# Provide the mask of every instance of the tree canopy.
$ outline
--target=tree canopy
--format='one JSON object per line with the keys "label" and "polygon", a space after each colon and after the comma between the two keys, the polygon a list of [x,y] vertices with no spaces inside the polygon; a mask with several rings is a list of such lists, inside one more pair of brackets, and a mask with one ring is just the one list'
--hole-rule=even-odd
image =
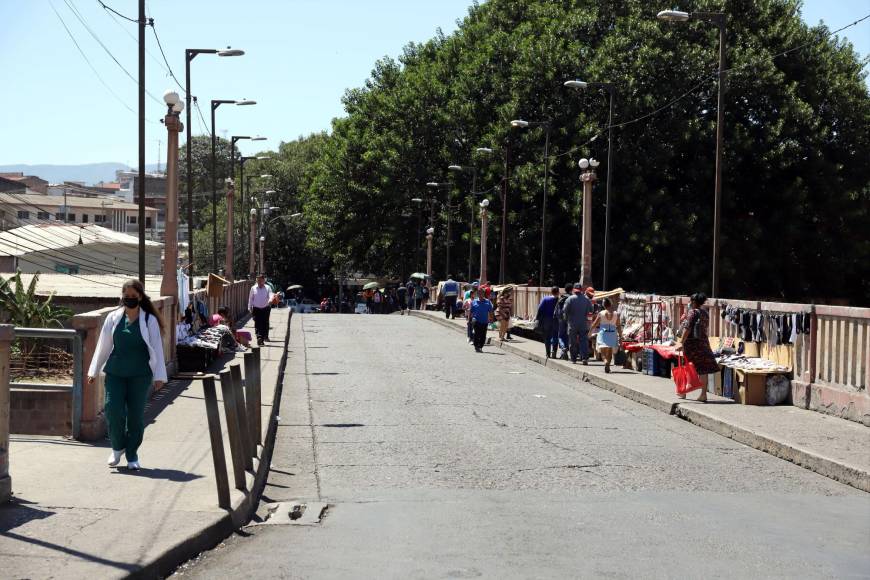
{"label": "tree canopy", "polygon": [[[544,172],[543,128],[511,129],[511,119],[550,122],[546,283],[579,279],[581,188],[577,159],[592,156],[602,161],[593,196],[593,278],[600,286],[603,244],[608,100],[606,91],[576,91],[562,86],[570,78],[615,84],[609,285],[665,293],[710,292],[718,48],[718,28],[704,21],[673,24],[655,19],[660,6],[643,0],[493,0],[472,6],[456,32],[406,46],[399,59],[379,59],[364,86],[348,90],[343,99],[346,115],[333,121],[332,131],[283,144],[270,163],[285,205],[304,212],[305,234],[290,227],[270,242],[267,256],[288,260],[287,275],[346,266],[383,275],[403,276],[424,266],[419,260],[420,227],[435,226],[435,274],[445,276],[446,218],[452,212],[451,271],[473,279],[478,268],[476,245],[471,276],[466,272],[470,213],[481,197],[471,195],[471,174],[446,171],[451,163],[477,167],[477,190],[492,200],[488,270],[492,279],[498,276],[501,198],[507,156],[507,281],[538,279]],[[728,14],[722,217],[721,290],[722,296],[812,300],[844,299],[867,304],[870,294],[870,105],[863,63],[847,41],[836,39],[825,26],[809,27],[801,21],[798,0],[683,0],[681,10],[723,11]],[[436,201],[434,224],[410,201],[414,197]],[[430,180],[450,184],[438,190],[425,187]]]}

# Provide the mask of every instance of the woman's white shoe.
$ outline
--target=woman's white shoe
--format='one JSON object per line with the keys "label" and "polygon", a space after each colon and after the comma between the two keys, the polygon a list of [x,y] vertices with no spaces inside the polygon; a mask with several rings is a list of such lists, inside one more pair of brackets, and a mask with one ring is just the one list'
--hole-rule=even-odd
{"label": "woman's white shoe", "polygon": [[113,450],[108,459],[107,463],[109,467],[114,467],[118,465],[125,451],[126,450]]}
{"label": "woman's white shoe", "polygon": [[141,466],[138,461],[132,461],[127,463],[127,469],[132,470],[140,470]]}

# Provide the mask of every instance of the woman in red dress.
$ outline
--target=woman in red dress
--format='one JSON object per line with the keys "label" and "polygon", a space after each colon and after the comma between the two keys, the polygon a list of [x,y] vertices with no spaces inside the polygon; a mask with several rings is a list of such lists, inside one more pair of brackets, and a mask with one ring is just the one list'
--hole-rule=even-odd
{"label": "woman in red dress", "polygon": [[[708,333],[709,323],[709,315],[707,311],[701,308],[708,298],[702,293],[696,293],[690,297],[691,307],[680,327],[680,335],[676,349],[677,352],[683,352],[688,362],[692,362],[699,376],[720,372],[720,367],[716,361],[709,343]],[[706,402],[707,398],[706,388],[702,388],[697,401]],[[685,394],[678,394],[678,398],[685,398]]]}

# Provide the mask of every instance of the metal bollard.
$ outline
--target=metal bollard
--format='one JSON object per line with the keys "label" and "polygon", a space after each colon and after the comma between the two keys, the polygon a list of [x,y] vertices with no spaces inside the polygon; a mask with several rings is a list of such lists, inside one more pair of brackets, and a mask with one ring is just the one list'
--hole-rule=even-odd
{"label": "metal bollard", "polygon": [[230,370],[231,380],[235,396],[235,402],[239,425],[239,431],[240,439],[244,453],[243,457],[246,470],[253,472],[253,464],[252,457],[256,455],[256,450],[251,443],[247,406],[241,375],[241,367],[236,364],[230,366]]}
{"label": "metal bollard", "polygon": [[235,485],[238,490],[246,491],[245,461],[245,452],[241,438],[237,404],[230,370],[223,370],[219,374],[224,402],[228,435],[229,435]]}
{"label": "metal bollard", "polygon": [[252,444],[256,446],[262,444],[261,404],[259,391],[256,387],[256,356],[253,352],[249,351],[244,353],[244,370],[246,398]]}
{"label": "metal bollard", "polygon": [[225,454],[224,451],[219,412],[216,393],[214,376],[208,376],[203,381],[203,387],[214,468],[215,473],[219,508],[230,509],[230,495]]}

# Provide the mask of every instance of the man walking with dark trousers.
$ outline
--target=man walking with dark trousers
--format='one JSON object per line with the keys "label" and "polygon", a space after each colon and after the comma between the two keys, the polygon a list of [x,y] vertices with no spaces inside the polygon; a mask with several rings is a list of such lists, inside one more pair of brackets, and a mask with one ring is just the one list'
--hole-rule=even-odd
{"label": "man walking with dark trousers", "polygon": [[269,324],[269,317],[273,295],[272,291],[266,284],[266,279],[264,274],[258,274],[256,281],[256,285],[251,288],[249,295],[248,308],[254,318],[255,326],[255,331],[258,345],[262,346],[264,342],[268,340]]}
{"label": "man walking with dark trousers", "polygon": [[481,292],[478,292],[478,297],[472,301],[470,310],[473,321],[474,329],[474,347],[476,352],[482,352],[483,347],[486,342],[486,336],[488,324],[494,317],[493,312],[494,308],[491,302],[483,296]]}
{"label": "man walking with dark trousers", "polygon": [[450,275],[448,274],[447,280],[443,283],[441,291],[441,299],[443,302],[446,318],[455,318],[456,312],[456,304],[458,297],[460,288],[458,282],[454,281]]}

